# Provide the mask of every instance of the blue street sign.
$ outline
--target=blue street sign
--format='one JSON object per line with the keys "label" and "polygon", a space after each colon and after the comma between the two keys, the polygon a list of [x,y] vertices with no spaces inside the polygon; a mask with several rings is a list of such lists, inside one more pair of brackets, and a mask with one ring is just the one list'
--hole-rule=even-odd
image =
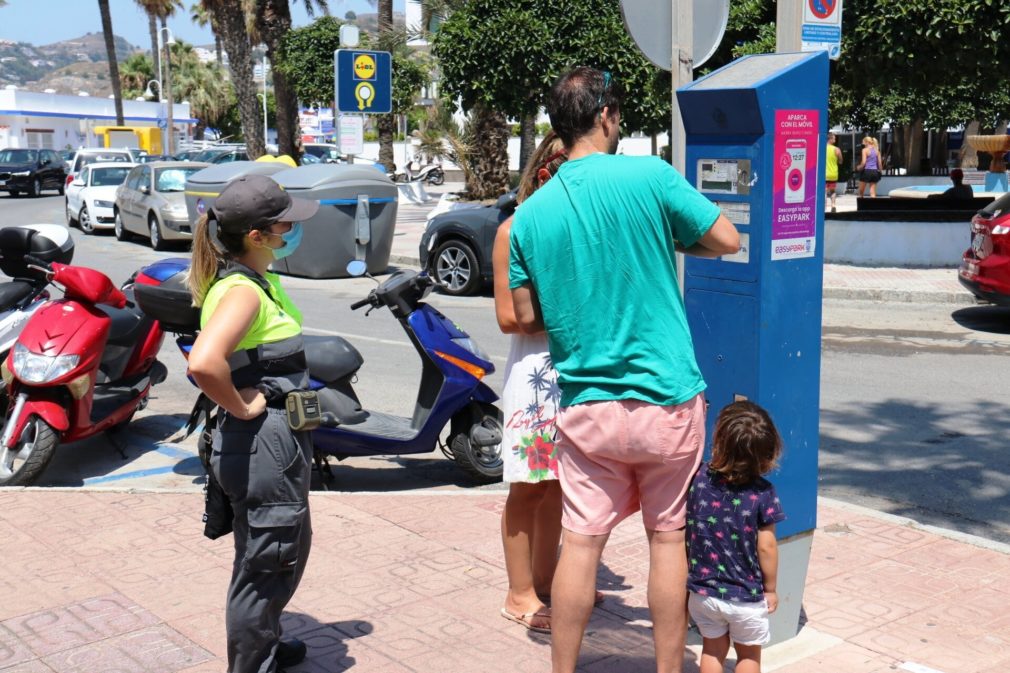
{"label": "blue street sign", "polygon": [[338,112],[356,114],[384,114],[392,111],[392,70],[390,53],[353,49],[342,49],[334,51],[335,73],[335,95]]}

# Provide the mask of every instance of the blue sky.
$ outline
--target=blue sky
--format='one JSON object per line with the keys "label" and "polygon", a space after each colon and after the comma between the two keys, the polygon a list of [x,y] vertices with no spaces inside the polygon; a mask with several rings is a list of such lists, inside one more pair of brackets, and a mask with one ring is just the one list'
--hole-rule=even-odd
{"label": "blue sky", "polygon": [[[0,38],[27,42],[37,45],[47,44],[77,37],[89,32],[101,32],[102,28],[97,0],[8,0],[7,5],[0,10]],[[109,0],[114,32],[136,46],[151,48],[146,15],[133,0]],[[168,20],[168,25],[177,39],[196,44],[213,44],[213,38],[209,29],[202,29],[190,21],[188,9],[195,0],[182,0],[187,10]],[[360,13],[375,12],[367,0],[329,0],[330,13],[341,18],[348,10]],[[292,1],[292,11],[295,26],[304,25],[309,22],[302,0]],[[394,0],[394,11],[404,12],[404,0]]]}

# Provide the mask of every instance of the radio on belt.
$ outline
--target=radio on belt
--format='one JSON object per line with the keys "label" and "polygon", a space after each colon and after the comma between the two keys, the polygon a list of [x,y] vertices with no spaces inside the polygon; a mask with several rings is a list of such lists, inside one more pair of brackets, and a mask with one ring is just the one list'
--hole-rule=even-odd
{"label": "radio on belt", "polygon": [[741,251],[714,260],[685,258],[685,303],[699,364],[707,384],[709,438],[719,410],[736,399],[749,399],[767,408],[783,436],[784,450],[780,469],[771,475],[788,519],[776,526],[780,544],[778,583],[780,607],[772,617],[772,643],[796,636],[816,514],[818,454],[821,312],[823,269],[824,148],[827,139],[828,52],[748,55],[678,90],[677,96],[687,133],[685,178],[717,204],[741,233]]}

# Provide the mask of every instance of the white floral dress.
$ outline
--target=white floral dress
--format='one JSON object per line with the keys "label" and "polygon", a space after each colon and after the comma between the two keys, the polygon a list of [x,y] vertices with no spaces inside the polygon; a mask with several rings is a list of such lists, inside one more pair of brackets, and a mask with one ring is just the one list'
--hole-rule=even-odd
{"label": "white floral dress", "polygon": [[535,483],[558,478],[555,422],[561,393],[557,383],[557,374],[553,367],[545,335],[530,335],[512,335],[502,399],[504,419],[503,456],[503,478],[505,482]]}

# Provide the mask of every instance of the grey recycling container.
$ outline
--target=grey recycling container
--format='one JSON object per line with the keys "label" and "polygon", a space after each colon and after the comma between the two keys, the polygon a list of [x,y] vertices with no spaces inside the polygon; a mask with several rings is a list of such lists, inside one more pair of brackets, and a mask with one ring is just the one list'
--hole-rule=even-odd
{"label": "grey recycling container", "polygon": [[396,220],[398,189],[388,176],[369,166],[338,164],[312,164],[283,171],[272,176],[291,196],[319,201],[321,207],[314,217],[303,223],[303,241],[293,254],[273,263],[273,269],[281,273],[312,278],[334,278],[347,277],[346,266],[352,260],[364,260],[370,273],[383,273],[388,267]]}
{"label": "grey recycling container", "polygon": [[191,226],[195,226],[196,220],[210,208],[224,187],[232,181],[245,175],[262,175],[271,176],[291,168],[284,163],[270,161],[237,161],[234,162],[212,165],[191,175],[186,182],[185,197],[188,216]]}

